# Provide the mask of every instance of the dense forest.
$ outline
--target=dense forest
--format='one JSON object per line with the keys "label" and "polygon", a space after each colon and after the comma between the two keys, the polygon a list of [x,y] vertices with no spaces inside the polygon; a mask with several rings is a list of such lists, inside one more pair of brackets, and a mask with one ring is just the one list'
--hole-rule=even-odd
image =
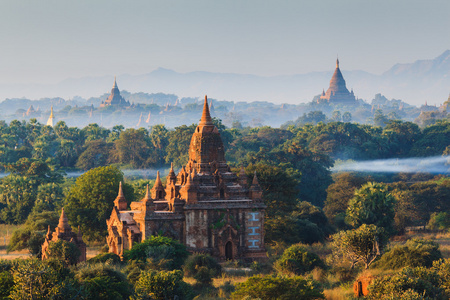
{"label": "dense forest", "polygon": [[[225,148],[227,161],[236,173],[242,165],[250,179],[255,171],[264,192],[263,196],[266,206],[265,235],[270,262],[247,265],[243,262],[228,262],[219,266],[210,256],[197,254],[189,256],[182,244],[157,236],[130,251],[122,262],[112,254],[99,254],[86,265],[72,266],[74,251],[67,245],[54,245],[53,260],[0,261],[0,296],[22,299],[34,294],[33,299],[62,298],[68,293],[78,299],[173,299],[176,294],[179,299],[190,299],[199,294],[204,298],[267,299],[299,299],[321,299],[341,287],[347,288],[366,269],[375,268],[379,273],[370,297],[384,299],[448,299],[450,291],[448,254],[442,254],[436,242],[416,239],[397,245],[388,243],[414,226],[443,231],[450,229],[450,179],[447,174],[378,172],[374,173],[333,173],[330,168],[337,162],[344,160],[364,161],[377,159],[445,156],[450,154],[450,121],[443,119],[421,127],[414,123],[388,119],[378,120],[382,126],[333,121],[322,117],[319,112],[313,112],[279,128],[265,127],[246,127],[237,121],[227,128],[218,118],[212,119],[220,132]],[[52,128],[32,119],[28,121],[0,122],[0,163],[4,175],[0,182],[0,223],[21,225],[10,240],[8,251],[28,249],[33,256],[40,258],[40,249],[48,224],[53,229],[57,224],[60,211],[64,207],[72,226],[81,228],[85,239],[92,243],[104,243],[106,232],[106,220],[112,209],[119,182],[124,181],[124,192],[128,202],[142,199],[146,183],[151,183],[156,170],[167,171],[172,163],[177,170],[187,162],[189,143],[197,124],[178,126],[171,130],[162,125],[136,129],[116,125],[111,130],[93,123],[83,128],[69,127],[62,120]],[[219,286],[211,284],[227,269],[249,269],[239,284],[225,280]],[[417,278],[417,282],[405,283],[404,289],[397,288],[395,282],[405,281],[409,277]],[[29,271],[33,269],[45,274],[40,281]],[[308,118],[321,117],[315,122],[308,122]],[[388,293],[392,298],[380,298]],[[125,170],[139,170],[143,172],[129,172]]]}

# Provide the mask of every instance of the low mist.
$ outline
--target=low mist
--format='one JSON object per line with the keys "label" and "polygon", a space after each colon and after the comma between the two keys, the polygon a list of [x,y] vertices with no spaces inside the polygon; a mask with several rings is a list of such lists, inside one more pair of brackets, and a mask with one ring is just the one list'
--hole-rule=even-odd
{"label": "low mist", "polygon": [[435,156],[433,157],[409,158],[401,158],[384,159],[365,161],[345,161],[334,166],[331,170],[333,172],[369,172],[392,173],[417,173],[419,172],[424,173],[445,174],[450,173],[450,156]]}

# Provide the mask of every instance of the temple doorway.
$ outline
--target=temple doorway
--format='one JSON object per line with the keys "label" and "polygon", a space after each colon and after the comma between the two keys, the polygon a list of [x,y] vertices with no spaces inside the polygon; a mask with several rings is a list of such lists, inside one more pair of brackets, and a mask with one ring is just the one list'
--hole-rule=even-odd
{"label": "temple doorway", "polygon": [[233,258],[232,242],[230,241],[226,243],[225,248],[225,256],[226,260],[232,260]]}

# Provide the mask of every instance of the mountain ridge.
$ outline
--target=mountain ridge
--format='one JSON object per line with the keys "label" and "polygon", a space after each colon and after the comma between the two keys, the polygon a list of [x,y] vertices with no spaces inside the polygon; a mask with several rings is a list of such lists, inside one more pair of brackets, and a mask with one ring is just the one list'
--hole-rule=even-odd
{"label": "mountain ridge", "polygon": [[[275,103],[287,103],[296,104],[308,102],[316,95],[327,89],[333,70],[320,72],[316,71],[302,74],[267,76],[248,74],[195,71],[182,73],[166,68],[160,67],[150,72],[138,75],[123,74],[116,77],[119,89],[131,92],[162,93],[174,94],[180,97],[198,97],[208,94],[218,99],[233,101],[267,101]],[[433,59],[424,59],[409,63],[396,64],[379,76],[362,70],[345,71],[345,62],[341,62],[342,72],[349,89],[353,88],[355,95],[367,101],[371,100],[376,93],[381,93],[389,98],[401,99],[409,104],[420,105],[426,102],[431,103],[442,103],[447,99],[450,91],[450,50],[446,50],[440,55]],[[26,97],[32,99],[37,99],[45,97],[56,97],[71,98],[78,96],[86,98],[95,97],[109,91],[112,85],[113,76],[86,76],[79,78],[68,78],[54,84],[18,84],[12,85],[0,84],[0,99]]]}

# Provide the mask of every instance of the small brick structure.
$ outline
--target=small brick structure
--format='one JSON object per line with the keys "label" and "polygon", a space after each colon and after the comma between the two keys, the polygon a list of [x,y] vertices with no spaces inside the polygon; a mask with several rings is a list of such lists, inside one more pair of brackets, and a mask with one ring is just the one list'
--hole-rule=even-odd
{"label": "small brick structure", "polygon": [[76,245],[80,251],[80,256],[77,261],[78,263],[86,261],[86,245],[82,238],[82,234],[80,228],[78,228],[78,233],[74,233],[68,222],[66,215],[63,207],[61,214],[58,225],[55,230],[55,232],[51,233],[50,226],[48,226],[48,231],[45,238],[44,242],[42,246],[42,260],[48,259],[48,255],[47,250],[51,242],[55,242],[60,240],[64,240],[72,243]]}
{"label": "small brick structure", "polygon": [[152,190],[147,187],[145,197],[139,202],[132,202],[129,210],[120,184],[118,195],[114,202],[114,207],[111,215],[107,222],[108,233],[107,240],[109,251],[122,256],[125,250],[131,249],[133,243],[138,243],[154,235],[164,235],[175,239],[185,244],[190,252],[207,253],[222,261],[227,259],[260,260],[267,260],[264,242],[264,215],[266,207],[262,199],[262,191],[255,173],[252,183],[249,188],[246,174],[242,168],[238,176],[232,172],[226,162],[223,143],[217,127],[213,124],[208,105],[207,97],[205,97],[202,117],[192,137],[189,149],[189,161],[176,175],[172,166],[168,175],[165,186],[162,184],[159,172]]}
{"label": "small brick structure", "polygon": [[368,287],[372,282],[375,279],[373,275],[367,274],[363,274],[357,278],[353,285],[353,289],[355,297],[360,297],[367,296],[369,292]]}

